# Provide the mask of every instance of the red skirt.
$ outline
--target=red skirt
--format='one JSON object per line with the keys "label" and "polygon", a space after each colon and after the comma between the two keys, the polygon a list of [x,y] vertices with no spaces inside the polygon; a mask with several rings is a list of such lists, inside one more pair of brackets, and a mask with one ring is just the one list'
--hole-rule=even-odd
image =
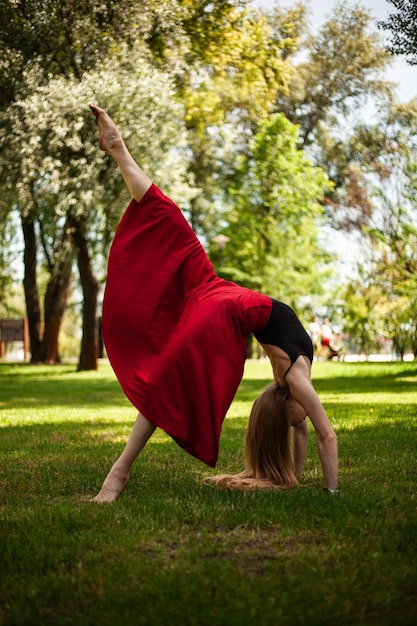
{"label": "red skirt", "polygon": [[246,336],[265,327],[271,312],[271,298],[219,278],[200,243],[178,207],[153,184],[140,202],[132,200],[118,227],[109,255],[108,272],[103,307],[103,336],[108,357],[123,390],[134,406],[150,421],[170,435],[185,450],[213,468],[217,462],[222,423],[242,378],[246,354]]}

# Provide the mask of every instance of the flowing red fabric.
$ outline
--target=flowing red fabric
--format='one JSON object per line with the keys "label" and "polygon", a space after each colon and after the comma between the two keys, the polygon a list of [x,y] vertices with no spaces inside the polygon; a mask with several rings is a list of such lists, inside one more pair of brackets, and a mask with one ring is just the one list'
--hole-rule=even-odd
{"label": "flowing red fabric", "polygon": [[242,378],[246,354],[246,339],[249,334],[264,327],[271,313],[271,298],[218,277],[204,250],[179,208],[153,184],[140,202],[132,200],[120,223],[111,247],[103,308],[103,336],[108,357],[123,390],[134,406],[149,420],[165,431],[185,450],[213,468],[217,462],[222,423]]}

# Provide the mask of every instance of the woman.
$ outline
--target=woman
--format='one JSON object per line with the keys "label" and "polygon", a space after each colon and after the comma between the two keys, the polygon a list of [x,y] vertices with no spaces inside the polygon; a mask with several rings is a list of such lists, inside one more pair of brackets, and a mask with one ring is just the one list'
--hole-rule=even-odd
{"label": "woman", "polygon": [[267,353],[273,369],[277,397],[284,408],[276,417],[294,426],[294,471],[290,453],[270,462],[283,465],[283,479],[271,480],[263,464],[252,468],[253,475],[243,479],[283,487],[296,484],[293,474],[301,475],[307,448],[308,426],[304,418],[308,415],[315,429],[326,489],[337,490],[337,443],[336,436],[311,382],[312,344],[306,332],[292,310],[284,304],[218,277],[199,242],[177,206],[158,189],[134,161],[114,123],[103,109],[90,105],[99,125],[99,147],[115,159],[133,198],[121,221],[111,248],[103,307],[103,335],[109,360],[124,391],[139,413],[125,448],[106,478],[94,502],[110,502],[116,499],[129,479],[129,469],[157,426],[163,429],[184,449],[210,466],[216,466],[222,423],[242,378],[246,352],[246,337],[253,332]]}

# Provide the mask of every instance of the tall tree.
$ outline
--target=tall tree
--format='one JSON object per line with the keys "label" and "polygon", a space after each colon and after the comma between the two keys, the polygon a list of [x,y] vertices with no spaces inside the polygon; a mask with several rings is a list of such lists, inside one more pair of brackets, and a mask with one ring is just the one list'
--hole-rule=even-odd
{"label": "tall tree", "polygon": [[[178,153],[185,144],[181,137],[181,109],[172,98],[173,89],[168,77],[151,68],[139,58],[131,59],[125,50],[123,64],[119,58],[109,61],[102,72],[85,73],[82,81],[64,78],[52,80],[46,85],[36,85],[36,77],[29,72],[27,80],[32,82],[26,98],[15,102],[7,111],[13,132],[3,137],[2,149],[8,149],[10,156],[7,184],[9,189],[15,189],[15,204],[21,210],[24,220],[38,224],[38,233],[43,243],[43,260],[49,261],[51,289],[60,289],[62,297],[44,298],[44,318],[51,323],[51,332],[46,326],[42,341],[56,342],[56,333],[59,329],[55,314],[49,315],[50,308],[67,294],[67,267],[72,265],[74,248],[77,253],[81,282],[84,293],[83,320],[84,340],[80,367],[90,369],[97,365],[97,303],[98,279],[94,277],[97,270],[105,271],[96,253],[106,254],[106,246],[111,238],[122,208],[129,198],[112,160],[100,154],[97,145],[97,132],[86,102],[95,98],[113,113],[123,129],[127,140],[135,144],[132,149],[155,180],[162,181],[167,171],[173,170],[170,188],[187,198],[187,186],[181,179],[187,160],[182,155],[182,164],[172,168],[173,160],[179,161]],[[38,260],[32,255],[30,268],[33,287],[36,274],[33,265]],[[67,224],[73,247],[68,250]],[[40,354],[50,353],[50,348],[40,348]],[[36,236],[36,229],[32,228],[30,234]]]}
{"label": "tall tree", "polygon": [[306,296],[318,292],[319,276],[323,274],[330,259],[320,245],[318,239],[318,230],[323,212],[320,201],[329,182],[323,172],[312,165],[303,151],[297,148],[299,130],[280,113],[265,121],[251,143],[251,154],[242,158],[241,167],[242,180],[233,193],[233,208],[223,216],[226,225],[221,233],[229,239],[224,250],[216,250],[216,239],[212,243],[212,254],[221,263],[220,270],[224,276],[236,280],[250,287],[255,287],[288,302],[300,310],[302,302],[306,305]]}
{"label": "tall tree", "polygon": [[[81,83],[86,72],[90,72],[107,57],[109,50],[123,49],[123,53],[128,56],[130,47],[134,45],[141,55],[161,67],[168,68],[177,81],[177,87],[189,75],[194,77],[204,75],[217,65],[218,50],[227,50],[228,65],[232,68],[236,58],[242,66],[242,47],[239,38],[244,29],[234,32],[244,15],[243,9],[246,2],[238,0],[174,0],[162,3],[152,0],[146,0],[139,5],[132,0],[108,1],[81,0],[57,1],[16,0],[12,3],[0,0],[0,40],[3,44],[0,59],[3,68],[4,106],[13,101],[21,102],[32,94],[27,78],[31,71],[31,63],[36,69],[36,84],[47,84],[51,75],[59,76]],[[77,158],[83,159],[82,151],[69,149],[59,155],[62,162],[66,159],[69,170]],[[78,236],[77,252],[87,249],[79,240],[87,224],[83,219],[83,225],[73,231]],[[268,61],[265,48],[262,57],[264,66],[272,67],[276,60]],[[37,151],[48,150],[48,141],[42,141]],[[4,122],[9,124],[17,115],[5,115]],[[28,270],[25,284],[28,288],[29,281],[35,274]],[[220,76],[225,66],[223,59],[216,71]],[[239,69],[236,84],[246,75]],[[84,271],[80,273],[85,279],[93,273]],[[84,264],[87,257],[77,259],[79,266]],[[37,195],[40,189],[35,184],[31,190]],[[90,290],[95,291],[94,281],[90,280]],[[252,55],[252,66],[256,67],[256,56]],[[247,40],[247,50],[251,49],[252,40]],[[194,167],[194,174],[202,171],[200,167]],[[31,318],[37,319],[35,307]],[[200,176],[198,183],[208,181]],[[34,303],[34,298],[27,298],[28,302]],[[266,73],[258,70],[259,77]],[[123,47],[122,40],[126,42],[127,47]],[[37,321],[33,328],[40,327]]]}
{"label": "tall tree", "polygon": [[[197,187],[204,189],[204,194],[197,195],[190,206],[190,221],[195,231],[207,237],[217,218],[215,207],[223,189],[235,175],[238,155],[247,152],[248,139],[256,132],[259,121],[266,118],[273,107],[277,90],[288,86],[291,69],[286,57],[287,49],[295,45],[294,41],[297,37],[298,13],[291,12],[291,20],[286,12],[280,17],[280,31],[272,27],[264,13],[251,10],[244,11],[237,6],[220,20],[216,19],[216,11],[212,15],[208,3],[205,21],[185,20],[185,30],[191,37],[195,47],[192,54],[186,56],[191,61],[189,72],[181,76],[178,82],[178,96],[185,107],[188,141],[193,157],[190,163],[190,170]],[[205,31],[208,22],[212,24],[208,32],[215,32],[209,39]]]}
{"label": "tall tree", "polygon": [[[98,1],[90,0],[12,0],[0,0],[0,63],[2,70],[0,81],[0,110],[6,111],[2,119],[4,134],[1,143],[2,166],[0,175],[3,188],[12,188],[11,181],[15,180],[18,170],[11,172],[8,163],[10,159],[9,151],[16,133],[11,126],[12,120],[16,120],[16,111],[7,112],[11,104],[31,96],[31,90],[47,83],[53,74],[81,79],[83,73],[99,63],[112,45],[117,34],[123,32],[124,20],[132,15],[133,3],[123,0],[118,3],[121,13],[116,12],[113,0]],[[68,292],[72,260],[66,252],[60,255],[68,238],[62,237],[47,225],[49,211],[40,216],[39,199],[45,195],[45,181],[39,175],[34,166],[31,177],[23,171],[17,182],[17,187],[25,179],[26,196],[23,202],[21,190],[11,200],[8,208],[16,204],[20,207],[25,247],[24,259],[25,267],[24,284],[29,322],[32,361],[43,360],[53,362],[58,358],[57,347],[57,338]],[[37,288],[36,273],[38,237],[35,233],[38,226],[50,272],[50,280],[44,302],[44,326],[41,322],[41,307]],[[23,132],[29,145],[37,145],[38,157],[44,146],[48,150],[47,142],[27,120],[21,121],[21,126],[17,133]],[[45,243],[48,237],[54,251],[50,254]],[[29,78],[33,72],[36,77],[34,81]],[[11,161],[16,165],[16,154]],[[23,153],[21,164],[26,161]]]}
{"label": "tall tree", "polygon": [[373,202],[369,186],[365,184],[354,153],[348,147],[352,128],[364,111],[383,110],[390,106],[393,99],[392,85],[385,80],[384,73],[393,58],[386,51],[381,34],[376,31],[369,12],[358,5],[350,5],[338,2],[326,22],[316,35],[312,35],[303,40],[299,49],[302,61],[297,63],[297,56],[292,56],[295,71],[288,94],[278,93],[276,106],[278,111],[283,111],[289,119],[300,126],[300,145],[306,149],[316,165],[321,166],[334,184],[333,188],[326,193],[326,216],[330,226],[339,230],[351,230],[373,212]]}
{"label": "tall tree", "polygon": [[316,35],[308,38],[302,48],[306,59],[296,65],[296,71],[289,91],[278,95],[276,106],[278,111],[282,111],[293,122],[300,126],[300,141],[303,146],[321,143],[320,133],[327,127],[343,135],[346,118],[359,107],[365,106],[369,99],[379,100],[390,95],[390,88],[382,76],[390,61],[382,42],[381,36],[370,29],[371,19],[370,13],[358,5],[352,6],[337,2],[330,17]]}
{"label": "tall tree", "polygon": [[[380,116],[378,125],[358,127],[346,146],[349,155],[347,159],[354,170],[359,192],[344,199],[344,220],[349,219],[349,225],[360,230],[366,260],[360,268],[362,282],[372,288],[382,302],[386,302],[384,322],[385,329],[380,333],[393,341],[399,354],[403,353],[406,346],[414,348],[416,335],[417,267],[415,252],[417,245],[417,217],[415,200],[417,189],[417,143],[415,139],[417,128],[417,100],[406,104],[397,104]],[[372,199],[367,211],[363,211],[363,202],[354,202],[357,196],[365,196]]]}

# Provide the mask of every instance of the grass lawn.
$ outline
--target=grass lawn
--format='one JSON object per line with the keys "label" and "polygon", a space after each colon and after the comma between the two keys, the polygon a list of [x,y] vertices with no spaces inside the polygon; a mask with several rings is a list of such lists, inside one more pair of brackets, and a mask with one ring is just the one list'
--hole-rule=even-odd
{"label": "grass lawn", "polygon": [[[347,626],[360,625],[397,626],[417,624],[417,363],[318,363],[313,366],[314,383],[338,435],[340,459],[340,493],[335,496],[323,492],[321,471],[313,432],[301,488],[285,492],[224,492],[203,484],[203,477],[215,472],[179,449],[164,433],[157,431],[134,467],[129,484],[116,503],[100,505],[89,502],[122,449],[136,414],[121,392],[109,366],[101,364],[99,372],[76,373],[73,366],[46,367],[0,364],[0,624],[10,626],[66,625],[117,626],[285,626],[290,625]],[[249,361],[238,393],[223,427],[220,458],[216,471],[237,471],[243,468],[243,438],[249,409],[259,390],[270,380],[270,366],[265,362]]]}

